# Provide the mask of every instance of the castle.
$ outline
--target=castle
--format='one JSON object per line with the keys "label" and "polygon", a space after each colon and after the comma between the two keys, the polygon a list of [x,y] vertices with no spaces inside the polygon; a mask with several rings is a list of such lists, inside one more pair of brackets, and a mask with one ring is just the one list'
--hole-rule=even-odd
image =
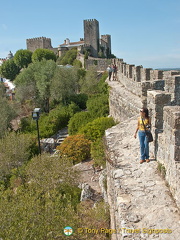
{"label": "castle", "polygon": [[26,40],[27,48],[29,50],[33,52],[37,49],[39,48],[48,49],[52,50],[56,55],[60,56],[65,52],[70,49],[74,47],[78,47],[77,48],[80,53],[85,53],[86,50],[89,54],[89,56],[93,57],[98,58],[99,56],[108,58],[111,54],[111,36],[107,34],[105,35],[101,35],[101,39],[99,33],[99,22],[95,19],[91,19],[87,20],[84,20],[84,38],[80,38],[80,41],[74,42],[70,42],[70,41],[67,37],[63,44],[60,44],[57,48],[53,48],[51,44],[51,38],[41,37],[29,39]]}

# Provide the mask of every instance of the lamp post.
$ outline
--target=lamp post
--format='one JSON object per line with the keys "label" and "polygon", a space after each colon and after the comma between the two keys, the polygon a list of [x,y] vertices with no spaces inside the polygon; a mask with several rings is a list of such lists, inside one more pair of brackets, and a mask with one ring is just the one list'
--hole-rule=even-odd
{"label": "lamp post", "polygon": [[39,154],[41,155],[41,149],[40,142],[39,127],[38,122],[40,115],[40,108],[35,108],[32,113],[32,116],[33,120],[36,120],[37,129],[38,141]]}

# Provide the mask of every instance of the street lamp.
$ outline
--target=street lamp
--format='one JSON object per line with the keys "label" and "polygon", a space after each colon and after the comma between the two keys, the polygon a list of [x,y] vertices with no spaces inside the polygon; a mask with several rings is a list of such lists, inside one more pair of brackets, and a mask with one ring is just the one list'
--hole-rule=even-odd
{"label": "street lamp", "polygon": [[38,140],[39,154],[41,154],[40,138],[39,131],[39,127],[38,122],[40,115],[40,113],[41,109],[39,108],[35,108],[32,113],[32,116],[33,120],[37,120],[36,121],[37,128]]}

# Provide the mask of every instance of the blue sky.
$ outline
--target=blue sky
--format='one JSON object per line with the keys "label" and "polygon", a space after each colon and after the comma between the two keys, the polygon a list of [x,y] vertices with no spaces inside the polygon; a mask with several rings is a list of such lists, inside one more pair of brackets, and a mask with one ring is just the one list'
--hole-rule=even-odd
{"label": "blue sky", "polygon": [[24,1],[20,0],[0,0],[0,58],[5,58],[10,50],[14,53],[20,49],[26,49],[26,39],[43,36],[51,38],[52,46],[56,47],[64,42],[64,39],[69,38],[71,42],[77,41],[84,36],[83,29],[83,20],[88,19],[98,19],[100,28],[100,35],[107,34],[111,34],[112,48],[112,53],[119,58],[123,58],[125,62],[129,64],[142,65],[147,68],[180,67],[180,0],[174,0],[115,0],[111,1],[103,0],[78,0],[74,1],[70,0],[53,0],[49,1],[39,0]]}

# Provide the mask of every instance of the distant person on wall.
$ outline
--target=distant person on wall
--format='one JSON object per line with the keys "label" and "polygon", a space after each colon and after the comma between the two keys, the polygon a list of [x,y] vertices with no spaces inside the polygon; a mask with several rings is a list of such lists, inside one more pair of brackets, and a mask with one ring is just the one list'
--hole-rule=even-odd
{"label": "distant person on wall", "polygon": [[149,144],[148,140],[146,136],[146,132],[144,131],[150,131],[151,125],[151,120],[149,116],[149,112],[147,108],[142,108],[140,111],[140,117],[138,119],[138,123],[136,131],[134,136],[136,139],[137,135],[137,131],[138,133],[140,144],[140,164],[141,164],[146,161],[146,162],[150,162],[149,157]]}
{"label": "distant person on wall", "polygon": [[109,65],[107,69],[108,75],[109,77],[109,81],[111,81],[112,69],[110,65]]}
{"label": "distant person on wall", "polygon": [[117,80],[117,68],[116,64],[113,64],[113,68],[112,66],[113,70],[113,80]]}

